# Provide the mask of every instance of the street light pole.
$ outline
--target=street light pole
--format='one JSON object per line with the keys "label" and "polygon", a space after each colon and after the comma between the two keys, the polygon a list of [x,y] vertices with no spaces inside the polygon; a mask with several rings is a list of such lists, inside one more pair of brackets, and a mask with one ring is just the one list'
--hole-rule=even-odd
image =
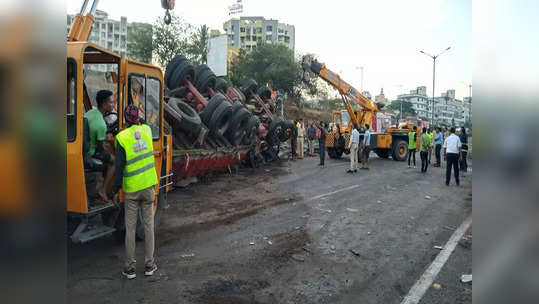
{"label": "street light pole", "polygon": [[433,87],[432,100],[431,119],[431,124],[434,124],[434,116],[435,96],[435,68],[436,58],[437,58],[442,54],[451,48],[449,47],[446,48],[446,49],[441,52],[437,55],[431,55],[421,50],[420,53],[421,53],[428,56],[433,59]]}

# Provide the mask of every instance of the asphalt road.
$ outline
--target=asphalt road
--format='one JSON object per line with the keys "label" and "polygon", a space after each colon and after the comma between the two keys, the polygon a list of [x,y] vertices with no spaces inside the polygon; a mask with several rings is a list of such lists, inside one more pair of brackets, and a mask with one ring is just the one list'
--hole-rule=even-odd
{"label": "asphalt road", "polygon": [[[167,208],[156,236],[156,257],[159,269],[152,278],[143,277],[143,243],[137,243],[138,277],[130,282],[122,277],[123,246],[111,238],[99,240],[84,245],[68,246],[68,300],[74,303],[363,303],[401,303],[410,289],[440,252],[435,246],[445,244],[453,233],[472,212],[471,173],[461,179],[461,187],[445,186],[442,169],[430,167],[426,174],[421,174],[418,169],[408,169],[405,163],[378,158],[372,154],[371,170],[360,170],[356,175],[347,174],[348,159],[335,160],[327,159],[325,167],[319,167],[317,157],[294,161],[282,161],[257,170],[246,169],[207,178],[185,189],[177,189],[169,194]],[[438,290],[429,287],[420,303],[471,303],[471,285],[458,282],[458,275],[471,272],[471,249],[457,246],[435,279],[442,287]]]}

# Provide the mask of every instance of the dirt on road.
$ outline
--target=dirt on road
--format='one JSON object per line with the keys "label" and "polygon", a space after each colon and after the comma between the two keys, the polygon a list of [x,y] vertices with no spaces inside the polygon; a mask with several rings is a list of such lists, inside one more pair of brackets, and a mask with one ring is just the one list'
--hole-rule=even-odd
{"label": "dirt on road", "polygon": [[[285,160],[256,170],[242,169],[236,172],[211,176],[184,189],[178,189],[168,194],[168,203],[156,236],[156,258],[159,269],[153,277],[143,277],[143,243],[137,243],[138,278],[127,281],[120,274],[123,258],[123,245],[109,238],[78,246],[70,245],[68,253],[68,298],[70,302],[90,303],[319,303],[398,303],[439,251],[432,246],[443,244],[452,233],[443,226],[458,226],[471,212],[471,174],[461,180],[461,187],[445,186],[442,180],[443,173],[440,168],[432,168],[424,175],[400,162],[373,157],[371,168],[354,175],[347,174],[348,159],[328,160],[325,167],[318,167],[316,157],[290,162]],[[445,290],[444,295],[458,297],[459,290]],[[462,258],[471,260],[471,251],[463,251]]]}

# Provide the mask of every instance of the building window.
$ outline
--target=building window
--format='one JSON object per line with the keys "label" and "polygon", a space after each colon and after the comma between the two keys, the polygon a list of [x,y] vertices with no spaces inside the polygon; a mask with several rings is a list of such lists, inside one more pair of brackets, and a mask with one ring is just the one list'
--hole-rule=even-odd
{"label": "building window", "polygon": [[262,33],[262,28],[260,27],[261,28],[257,28],[257,33]]}
{"label": "building window", "polygon": [[272,30],[272,26],[267,26],[266,29],[267,32],[271,32]]}
{"label": "building window", "polygon": [[231,25],[231,30],[234,31],[235,27],[234,29],[234,25]]}
{"label": "building window", "polygon": [[244,27],[240,27],[240,32],[244,33],[245,32],[245,28]]}

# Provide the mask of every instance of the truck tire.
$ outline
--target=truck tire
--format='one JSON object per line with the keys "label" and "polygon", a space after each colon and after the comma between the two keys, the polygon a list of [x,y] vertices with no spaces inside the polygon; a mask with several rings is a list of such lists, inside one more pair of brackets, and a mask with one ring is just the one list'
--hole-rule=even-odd
{"label": "truck tire", "polygon": [[284,121],[283,128],[283,129],[280,135],[279,136],[279,140],[282,142],[284,142],[290,139],[290,135],[289,137],[287,134],[288,129],[291,132],[288,134],[292,134],[294,126],[294,122],[293,121],[287,120],[288,121]]}
{"label": "truck tire", "polygon": [[392,156],[393,160],[398,161],[405,161],[408,153],[408,143],[403,139],[396,139],[393,145],[392,146]]}
{"label": "truck tire", "polygon": [[249,119],[246,129],[246,134],[243,140],[243,144],[245,145],[249,145],[253,144],[253,141],[256,141],[256,137],[258,137],[258,130],[260,123],[260,119],[256,116],[252,115]]}
{"label": "truck tire", "polygon": [[379,158],[383,158],[387,159],[389,156],[389,154],[390,150],[388,149],[379,149],[375,150],[375,152]]}
{"label": "truck tire", "polygon": [[246,133],[246,129],[251,115],[248,110],[241,106],[241,108],[234,112],[231,120],[230,126],[227,132],[227,138],[231,141],[232,145],[236,146],[240,144],[242,140]]}
{"label": "truck tire", "polygon": [[167,87],[171,90],[184,85],[186,81],[192,81],[196,76],[194,67],[184,56],[183,60],[178,63],[174,70],[170,75],[167,82],[166,80]]}
{"label": "truck tire", "polygon": [[232,106],[228,101],[224,101],[213,113],[209,121],[208,127],[211,133],[216,134],[223,136],[229,127],[230,125],[230,120],[232,116]]}
{"label": "truck tire", "polygon": [[181,63],[188,60],[182,55],[177,55],[171,60],[170,60],[166,67],[164,78],[166,86],[168,87],[169,85],[170,78],[175,70],[178,66]]}
{"label": "truck tire", "polygon": [[270,90],[267,86],[263,86],[258,89],[257,93],[265,102],[265,99],[271,99],[271,95],[272,93],[271,88]]}
{"label": "truck tire", "polygon": [[207,65],[203,64],[195,68],[195,78],[194,85],[201,94],[207,93],[210,88],[214,89],[216,84],[217,78],[213,72]]}
{"label": "truck tire", "polygon": [[[164,206],[166,203],[166,191],[164,188],[159,190],[158,198],[157,207],[154,213],[154,234],[156,233],[158,226],[159,228],[160,220],[161,216],[164,211]],[[139,209],[137,218],[136,233],[136,237],[141,240],[145,239],[144,227],[141,214]]]}
{"label": "truck tire", "polygon": [[207,102],[206,108],[205,108],[201,111],[200,116],[203,122],[207,125],[209,125],[209,120],[210,120],[213,113],[222,103],[226,101],[226,97],[219,93],[215,95]]}
{"label": "truck tire", "polygon": [[182,117],[178,123],[178,127],[182,130],[186,132],[196,134],[200,131],[201,125],[201,119],[197,112],[190,106],[186,103],[176,98],[170,98],[168,104],[174,110]]}
{"label": "truck tire", "polygon": [[278,117],[271,121],[269,125],[268,130],[266,137],[266,141],[271,147],[280,143],[280,138],[284,130],[283,131],[284,123],[285,123],[282,118]]}
{"label": "truck tire", "polygon": [[217,78],[215,86],[215,90],[220,92],[224,94],[226,94],[228,90],[228,84],[226,80],[222,78]]}
{"label": "truck tire", "polygon": [[187,87],[183,86],[181,86],[169,91],[167,97],[180,98],[184,98],[186,95],[188,91]]}
{"label": "truck tire", "polygon": [[256,92],[258,87],[258,86],[257,82],[253,79],[250,79],[246,81],[241,88],[242,93],[244,94],[246,98],[249,98],[251,96],[252,92]]}

